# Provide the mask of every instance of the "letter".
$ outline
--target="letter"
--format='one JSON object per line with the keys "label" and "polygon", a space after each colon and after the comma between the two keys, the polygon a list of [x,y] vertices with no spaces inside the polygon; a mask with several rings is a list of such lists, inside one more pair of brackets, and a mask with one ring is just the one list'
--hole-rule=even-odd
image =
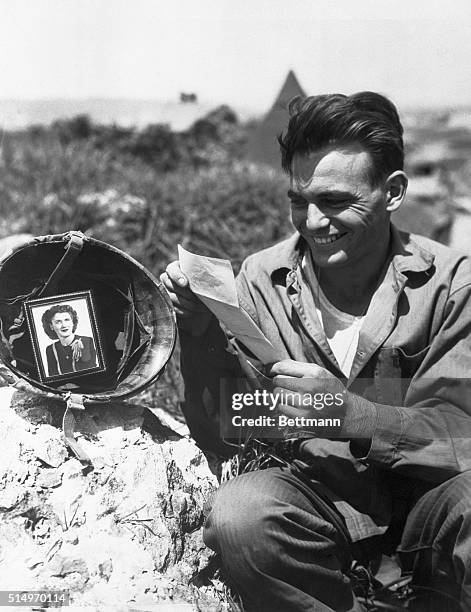
{"label": "letter", "polygon": [[315,393],[313,397],[314,403],[313,401],[313,406],[315,410],[322,410],[324,407],[323,399],[324,395],[323,393]]}
{"label": "letter", "polygon": [[288,426],[290,427],[295,426],[295,419],[287,417],[288,416],[283,415],[279,415],[278,418],[278,425],[281,426]]}
{"label": "letter", "polygon": [[232,396],[232,409],[235,410],[241,410],[243,407],[242,399],[244,394],[240,393],[234,393]]}
{"label": "letter", "polygon": [[[303,394],[303,398],[299,392],[288,392],[284,394],[283,395],[281,399],[281,400],[283,404],[295,406],[299,404],[302,404],[303,399],[307,394]],[[291,403],[290,405],[290,401],[291,399]]]}
{"label": "letter", "polygon": [[311,394],[307,393],[305,393],[304,395],[303,393],[302,404],[303,406],[312,407],[313,405],[313,397]]}
{"label": "letter", "polygon": [[243,396],[243,400],[245,407],[250,407],[254,405],[254,398],[252,393],[245,393]]}
{"label": "letter", "polygon": [[272,393],[270,393],[271,405],[269,406],[269,410],[272,411],[276,408],[280,400],[280,396]]}
{"label": "letter", "polygon": [[255,419],[254,422],[254,426],[259,427],[264,427],[270,424],[270,418],[264,415],[261,415]]}
{"label": "letter", "polygon": [[332,393],[326,393],[324,396],[324,405],[329,407],[333,405],[333,401],[334,397],[333,397]]}
{"label": "letter", "polygon": [[260,400],[261,392],[259,389],[256,389],[253,394],[254,396],[255,404],[256,406],[260,406],[261,404]]}
{"label": "letter", "polygon": [[237,415],[233,416],[231,421],[233,426],[236,427],[242,426],[241,425],[241,415]]}
{"label": "letter", "polygon": [[334,404],[337,406],[342,406],[344,403],[344,396],[343,392],[340,392],[335,394],[336,403]]}
{"label": "letter", "polygon": [[320,419],[318,422],[319,427],[320,426],[327,427],[340,427],[341,423],[340,419],[337,419],[328,418],[324,419]]}

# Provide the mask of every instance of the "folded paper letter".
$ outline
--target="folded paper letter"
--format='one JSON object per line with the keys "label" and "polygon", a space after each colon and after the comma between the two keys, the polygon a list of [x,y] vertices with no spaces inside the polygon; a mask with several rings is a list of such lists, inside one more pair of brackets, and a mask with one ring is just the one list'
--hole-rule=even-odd
{"label": "folded paper letter", "polygon": [[178,244],[180,268],[188,279],[190,288],[234,336],[265,364],[275,362],[279,360],[275,349],[252,319],[240,305],[237,295],[236,285],[231,263],[227,260],[202,256],[191,253]]}

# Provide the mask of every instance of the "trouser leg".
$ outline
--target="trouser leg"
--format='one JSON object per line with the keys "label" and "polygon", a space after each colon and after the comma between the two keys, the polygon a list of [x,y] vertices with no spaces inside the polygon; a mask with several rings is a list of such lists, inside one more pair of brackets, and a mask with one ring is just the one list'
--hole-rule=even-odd
{"label": "trouser leg", "polygon": [[428,492],[419,499],[409,514],[398,551],[404,571],[413,571],[413,583],[424,588],[417,591],[424,594],[430,589],[431,594],[421,609],[429,611],[461,610],[471,611],[471,472],[466,472],[451,479]]}
{"label": "trouser leg", "polygon": [[207,545],[220,554],[225,567],[242,597],[245,609],[251,612],[320,612],[361,610],[352,593],[349,579],[345,573],[350,565],[349,540],[326,517],[325,507],[313,489],[287,469],[274,468],[244,474],[222,485],[215,494],[205,527],[204,538]]}

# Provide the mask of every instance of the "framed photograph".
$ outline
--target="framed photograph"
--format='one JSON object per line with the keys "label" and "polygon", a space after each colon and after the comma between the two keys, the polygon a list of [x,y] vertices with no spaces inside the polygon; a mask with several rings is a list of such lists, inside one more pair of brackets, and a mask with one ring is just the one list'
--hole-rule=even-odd
{"label": "framed photograph", "polygon": [[24,307],[32,342],[36,364],[41,382],[64,381],[97,372],[104,371],[106,367],[96,319],[91,291],[58,295],[26,301]]}

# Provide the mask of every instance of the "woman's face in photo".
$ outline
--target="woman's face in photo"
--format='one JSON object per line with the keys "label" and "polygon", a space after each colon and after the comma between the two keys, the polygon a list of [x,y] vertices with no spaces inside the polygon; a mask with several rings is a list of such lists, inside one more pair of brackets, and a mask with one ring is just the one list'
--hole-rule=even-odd
{"label": "woman's face in photo", "polygon": [[51,328],[56,334],[58,338],[66,338],[73,334],[73,322],[72,318],[70,314],[66,312],[60,312],[55,314],[52,318],[51,323]]}

